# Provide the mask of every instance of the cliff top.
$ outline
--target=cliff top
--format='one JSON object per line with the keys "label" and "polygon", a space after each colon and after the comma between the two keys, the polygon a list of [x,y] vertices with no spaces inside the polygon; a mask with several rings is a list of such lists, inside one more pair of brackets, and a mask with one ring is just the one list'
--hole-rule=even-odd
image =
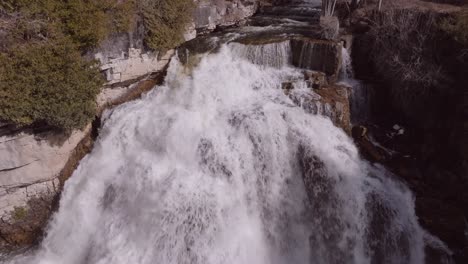
{"label": "cliff top", "polygon": [[[420,0],[382,0],[382,9],[414,9],[422,11],[434,11],[442,13],[448,13],[457,12],[461,11],[464,7],[456,5],[444,3],[438,3],[435,1],[432,2],[428,0],[424,1]],[[366,8],[375,8],[379,3],[371,3],[366,6]]]}

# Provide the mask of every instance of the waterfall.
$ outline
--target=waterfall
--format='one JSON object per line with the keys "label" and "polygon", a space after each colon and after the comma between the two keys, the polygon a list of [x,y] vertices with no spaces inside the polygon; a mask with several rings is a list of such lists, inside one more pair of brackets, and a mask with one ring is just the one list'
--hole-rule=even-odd
{"label": "waterfall", "polygon": [[299,57],[298,66],[298,67],[303,68],[309,68],[309,67],[314,59],[314,45],[316,45],[312,42],[306,42],[302,45]]}
{"label": "waterfall", "polygon": [[[49,224],[47,235],[37,250],[10,261],[16,264],[155,264],[184,264],[253,263],[257,264],[342,263],[424,263],[425,233],[418,224],[411,192],[382,167],[376,167],[362,160],[351,139],[327,118],[310,114],[294,104],[280,87],[285,80],[304,78],[302,72],[291,67],[271,67],[285,64],[272,59],[277,47],[241,47],[237,45],[223,45],[218,53],[205,56],[189,75],[176,58],[171,63],[165,83],[139,100],[125,104],[105,113],[103,128],[92,152],[83,159],[71,178],[66,182],[58,211]],[[263,57],[251,57],[249,49],[256,49]],[[239,49],[247,56],[239,56]],[[255,63],[265,63],[262,68]]]}
{"label": "waterfall", "polygon": [[340,75],[340,79],[341,83],[351,87],[350,105],[352,116],[351,120],[353,124],[357,124],[366,123],[370,118],[369,114],[371,111],[371,107],[370,102],[371,98],[369,86],[366,84],[354,79],[354,71],[352,65],[352,59],[350,53],[346,47],[342,47],[342,65]]}
{"label": "waterfall", "polygon": [[237,43],[232,43],[231,46],[234,54],[244,58],[255,64],[265,66],[273,67],[277,68],[281,68],[291,64],[291,53],[290,40],[286,41],[267,44],[259,45],[245,45]]}
{"label": "waterfall", "polygon": [[354,77],[354,72],[352,67],[352,63],[351,56],[346,47],[342,47],[342,51],[341,53],[342,59],[341,78],[341,79],[346,80],[353,79]]}

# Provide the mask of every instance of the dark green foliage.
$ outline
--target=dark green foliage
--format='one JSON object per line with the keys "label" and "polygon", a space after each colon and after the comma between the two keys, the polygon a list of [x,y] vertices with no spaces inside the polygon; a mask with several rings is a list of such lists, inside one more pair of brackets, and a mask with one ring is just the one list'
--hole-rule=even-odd
{"label": "dark green foliage", "polygon": [[15,12],[13,11],[21,12],[25,16],[36,16],[41,15],[45,16],[57,14],[53,11],[59,10],[63,6],[63,2],[58,0],[0,0],[0,9],[4,10],[7,12]]}
{"label": "dark green foliage", "polygon": [[81,57],[82,53],[97,46],[112,32],[128,30],[132,15],[131,8],[135,6],[133,1],[105,0],[96,1],[88,0],[0,0],[0,7],[4,16],[0,20],[0,31],[3,35],[0,40],[0,121],[16,124],[20,126],[41,123],[63,130],[81,128],[94,117],[96,111],[95,98],[102,84],[102,77],[96,64]]}
{"label": "dark green foliage", "polygon": [[142,13],[147,34],[145,40],[148,47],[155,50],[167,50],[175,47],[183,42],[183,34],[187,25],[190,21],[194,4],[193,0],[147,0],[142,2],[140,8]]}
{"label": "dark green foliage", "polygon": [[127,0],[123,1],[115,0],[101,0],[97,1],[93,0],[0,0],[0,7],[7,12],[18,12],[22,18],[32,21],[42,21],[50,25],[54,25],[54,28],[62,33],[70,36],[82,51],[88,50],[95,47],[112,32],[124,32],[129,30],[135,11],[135,0]]}
{"label": "dark green foliage", "polygon": [[137,9],[136,0],[127,0],[122,2],[117,5],[113,5],[110,12],[111,21],[115,31],[118,32],[127,32],[133,28],[135,24]]}
{"label": "dark green foliage", "polygon": [[42,122],[60,129],[68,130],[83,127],[95,114],[96,107],[95,98],[102,83],[98,70],[92,63],[84,61],[73,43],[68,39],[52,42],[29,43],[11,48],[8,52],[0,53],[0,120],[15,123],[19,125],[28,125],[38,122]]}
{"label": "dark green foliage", "polygon": [[70,130],[82,127],[94,117],[96,109],[95,98],[102,83],[97,65],[82,58],[82,54],[96,47],[111,34],[117,32],[126,32],[134,28],[138,15],[142,17],[147,33],[145,41],[148,47],[159,50],[164,50],[173,48],[182,42],[185,29],[191,18],[191,13],[194,6],[193,0],[146,0],[142,1],[132,0],[0,0],[0,121],[16,124],[20,126],[42,123],[64,130]]}
{"label": "dark green foliage", "polygon": [[65,10],[63,9],[60,16],[63,23],[65,33],[71,36],[74,41],[80,45],[80,49],[85,50],[98,46],[99,43],[107,37],[110,31],[110,24],[106,13],[106,9],[109,8],[109,1],[75,0],[68,0]]}

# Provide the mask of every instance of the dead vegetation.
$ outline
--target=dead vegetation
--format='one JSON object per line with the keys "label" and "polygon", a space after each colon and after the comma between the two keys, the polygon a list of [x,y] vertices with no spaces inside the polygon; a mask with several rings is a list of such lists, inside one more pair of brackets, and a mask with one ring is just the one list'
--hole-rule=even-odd
{"label": "dead vegetation", "polygon": [[437,86],[444,77],[443,73],[440,66],[431,54],[431,47],[430,42],[434,37],[436,33],[437,17],[432,12],[415,12],[411,10],[404,9],[400,10],[388,10],[385,12],[375,12],[372,17],[373,19],[368,35],[372,40],[372,44],[369,48],[371,56],[375,62],[376,71],[392,80],[398,80],[402,94],[407,94],[407,89],[413,89],[413,94],[419,94],[424,93],[432,87]]}

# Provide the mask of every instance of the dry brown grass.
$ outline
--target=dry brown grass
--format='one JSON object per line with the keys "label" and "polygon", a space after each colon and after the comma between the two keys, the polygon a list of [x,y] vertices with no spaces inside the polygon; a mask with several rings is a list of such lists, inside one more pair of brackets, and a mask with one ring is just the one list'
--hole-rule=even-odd
{"label": "dry brown grass", "polygon": [[[418,0],[382,0],[382,10],[397,9],[410,9],[414,11],[432,11],[444,13],[458,12],[462,10],[462,7],[448,4],[444,4],[424,1]],[[376,9],[378,6],[378,0],[362,0],[366,5],[366,9]]]}

